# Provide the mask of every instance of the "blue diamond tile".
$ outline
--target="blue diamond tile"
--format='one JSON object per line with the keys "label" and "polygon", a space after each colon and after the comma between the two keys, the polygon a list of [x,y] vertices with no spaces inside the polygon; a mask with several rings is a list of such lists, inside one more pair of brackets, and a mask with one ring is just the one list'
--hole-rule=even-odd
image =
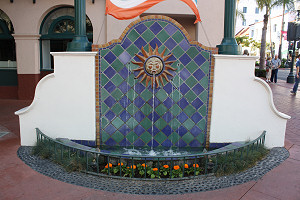
{"label": "blue diamond tile", "polygon": [[133,43],[126,37],[124,41],[121,45],[124,49],[128,49],[126,48],[128,47]]}
{"label": "blue diamond tile", "polygon": [[131,87],[128,85],[126,81],[122,82],[119,86],[119,88],[124,94],[127,93],[130,89]]}
{"label": "blue diamond tile", "polygon": [[113,68],[109,66],[104,72],[104,73],[107,77],[111,79],[116,73],[116,72]]}
{"label": "blue diamond tile", "polygon": [[195,139],[193,140],[189,143],[190,148],[191,147],[201,147],[201,144]]}
{"label": "blue diamond tile", "polygon": [[[154,99],[154,107],[157,107],[160,103],[159,98],[158,100],[156,96]],[[152,108],[153,106],[153,98],[151,98],[148,102],[148,103]]]}
{"label": "blue diamond tile", "polygon": [[125,136],[132,130],[125,124],[120,128],[119,127],[119,131]]}
{"label": "blue diamond tile", "polygon": [[170,97],[168,97],[164,100],[163,104],[169,109],[173,106],[174,102],[173,101]]}
{"label": "blue diamond tile", "polygon": [[119,72],[120,76],[124,79],[126,79],[129,75],[130,72],[129,71],[126,66],[122,68]]}
{"label": "blue diamond tile", "polygon": [[134,116],[135,120],[138,120],[136,121],[141,122],[145,117],[145,115],[140,111],[139,111],[135,113]]}
{"label": "blue diamond tile", "polygon": [[189,43],[184,39],[185,40],[182,40],[179,44],[180,47],[185,51],[187,51],[190,47]]}
{"label": "blue diamond tile", "polygon": [[117,143],[111,138],[109,138],[105,143],[106,145],[111,146],[115,146]]}
{"label": "blue diamond tile", "polygon": [[193,75],[199,82],[205,75],[205,74],[201,69],[199,69],[197,70],[193,73]]}
{"label": "blue diamond tile", "polygon": [[116,100],[112,97],[111,96],[107,97],[104,101],[104,103],[109,107],[111,107],[115,104]]}
{"label": "blue diamond tile", "polygon": [[174,90],[174,88],[171,83],[167,83],[164,87],[163,89],[170,95]]}
{"label": "blue diamond tile", "polygon": [[145,130],[141,125],[137,125],[134,130],[135,133],[139,136],[141,136],[145,131]]}
{"label": "blue diamond tile", "polygon": [[136,27],[135,30],[140,34],[141,34],[148,28],[142,23]]}
{"label": "blue diamond tile", "polygon": [[191,59],[186,53],[182,55],[179,59],[181,63],[185,66],[191,61]]}
{"label": "blue diamond tile", "polygon": [[146,46],[147,43],[146,42],[142,37],[139,37],[134,43],[136,46],[137,47],[140,49],[142,49],[140,48]]}
{"label": "blue diamond tile", "polygon": [[192,89],[195,93],[196,94],[198,95],[201,94],[201,93],[204,89],[198,82]]}
{"label": "blue diamond tile", "polygon": [[151,121],[155,122],[161,117],[155,112],[154,111],[154,116],[152,120],[152,118],[153,112],[149,114],[148,117]]}
{"label": "blue diamond tile", "polygon": [[202,118],[202,116],[197,112],[193,114],[191,118],[195,123],[198,123]]}
{"label": "blue diamond tile", "polygon": [[127,122],[127,120],[132,116],[125,110],[121,112],[120,117],[122,121]]}
{"label": "blue diamond tile", "polygon": [[120,54],[119,59],[123,64],[124,64],[128,63],[131,59],[130,53],[129,55],[126,51],[122,51],[124,52]]}
{"label": "blue diamond tile", "polygon": [[192,103],[193,106],[197,109],[199,109],[203,104],[203,102],[198,98],[196,98]]}
{"label": "blue diamond tile", "polygon": [[162,144],[162,146],[167,147],[171,147],[172,146],[172,142],[168,139],[166,139]]}
{"label": "blue diamond tile", "polygon": [[179,89],[182,94],[185,95],[190,89],[184,82],[180,87]]}
{"label": "blue diamond tile", "polygon": [[140,138],[138,139],[134,142],[134,146],[141,147],[143,147],[145,144]]}
{"label": "blue diamond tile", "polygon": [[159,143],[153,139],[151,141],[146,144],[150,147],[155,147],[159,146]]}
{"label": "blue diamond tile", "polygon": [[112,52],[108,52],[110,53],[106,54],[106,56],[104,57],[106,61],[110,64],[114,63],[112,62],[115,61],[116,57]]}
{"label": "blue diamond tile", "polygon": [[177,31],[177,28],[170,24],[169,24],[165,27],[165,31],[171,36]]}
{"label": "blue diamond tile", "polygon": [[106,132],[111,135],[114,133],[115,133],[116,129],[113,125],[109,124],[111,125],[108,125],[105,129]]}
{"label": "blue diamond tile", "polygon": [[181,77],[185,82],[187,78],[188,79],[190,76],[191,75],[189,71],[185,68],[184,69],[183,68],[179,74],[180,78]]}
{"label": "blue diamond tile", "polygon": [[150,43],[151,46],[154,50],[156,48],[156,44],[159,48],[162,44],[157,38],[154,38]]}
{"label": "blue diamond tile", "polygon": [[105,114],[107,115],[105,115],[108,120],[111,121],[112,121],[112,119],[117,115],[113,114],[115,113],[110,110]]}
{"label": "blue diamond tile", "polygon": [[194,126],[190,131],[191,134],[196,137],[197,136],[203,131],[197,126]]}
{"label": "blue diamond tile", "polygon": [[184,126],[180,126],[176,131],[181,137],[187,133],[188,131]]}
{"label": "blue diamond tile", "polygon": [[134,100],[134,104],[139,108],[141,108],[145,103],[145,101],[139,96]]}
{"label": "blue diamond tile", "polygon": [[139,95],[140,94],[144,91],[145,87],[143,84],[139,83],[137,83],[134,87],[135,93],[136,91]]}
{"label": "blue diamond tile", "polygon": [[168,123],[173,119],[173,116],[169,111],[165,113],[162,118]]}
{"label": "blue diamond tile", "polygon": [[162,131],[167,137],[173,132],[172,128],[168,125],[166,127],[162,129]]}
{"label": "blue diamond tile", "polygon": [[160,132],[160,130],[154,125],[150,127],[147,131],[152,135],[152,131],[153,132],[153,136],[154,136]]}
{"label": "blue diamond tile", "polygon": [[175,145],[178,147],[183,147],[187,146],[187,145],[181,138]]}
{"label": "blue diamond tile", "polygon": [[156,22],[154,23],[150,26],[150,30],[156,35],[162,30],[162,27]]}
{"label": "blue diamond tile", "polygon": [[103,87],[110,93],[111,93],[115,90],[116,86],[110,81]]}
{"label": "blue diamond tile", "polygon": [[176,61],[178,59],[173,55],[171,56],[166,60],[169,61]]}
{"label": "blue diamond tile", "polygon": [[182,109],[184,109],[188,104],[189,106],[189,102],[183,97],[180,101],[177,102],[178,106]]}
{"label": "blue diamond tile", "polygon": [[124,138],[119,144],[120,146],[125,147],[130,146],[131,145],[130,140],[129,142],[127,138]]}
{"label": "blue diamond tile", "polygon": [[199,65],[197,66],[201,66],[206,60],[201,54],[198,54],[194,59],[194,61]]}
{"label": "blue diamond tile", "polygon": [[124,95],[120,101],[119,100],[120,105],[124,108],[128,107],[131,102],[128,98]]}
{"label": "blue diamond tile", "polygon": [[165,42],[165,46],[170,50],[175,49],[173,48],[177,45],[176,41],[175,41],[171,38],[170,38]]}
{"label": "blue diamond tile", "polygon": [[181,112],[177,117],[178,121],[182,123],[184,123],[188,118],[188,116],[183,112]]}

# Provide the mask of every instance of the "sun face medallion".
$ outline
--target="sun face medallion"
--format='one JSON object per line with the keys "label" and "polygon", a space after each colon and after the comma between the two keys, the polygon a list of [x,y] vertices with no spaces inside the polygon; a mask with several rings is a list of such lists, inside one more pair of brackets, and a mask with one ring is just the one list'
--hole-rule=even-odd
{"label": "sun face medallion", "polygon": [[160,87],[160,82],[164,87],[163,77],[168,83],[169,81],[167,74],[168,75],[172,77],[174,76],[167,70],[177,71],[176,70],[176,69],[170,66],[171,64],[175,62],[176,61],[166,61],[173,55],[172,53],[166,56],[164,56],[166,49],[166,47],[160,54],[158,51],[158,46],[156,45],[154,52],[149,44],[149,52],[146,52],[143,47],[141,49],[143,56],[136,54],[136,56],[143,62],[138,62],[132,61],[132,63],[137,65],[140,67],[132,71],[140,71],[136,78],[142,77],[139,82],[146,80],[146,88],[151,80],[151,83],[152,89],[156,83],[156,88]]}

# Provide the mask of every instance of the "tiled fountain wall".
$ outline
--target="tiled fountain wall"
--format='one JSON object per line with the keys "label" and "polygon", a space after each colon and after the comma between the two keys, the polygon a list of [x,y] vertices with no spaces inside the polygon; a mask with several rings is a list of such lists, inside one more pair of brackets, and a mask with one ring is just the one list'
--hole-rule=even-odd
{"label": "tiled fountain wall", "polygon": [[[213,48],[208,48],[196,42],[192,42],[183,27],[172,19],[162,16],[148,16],[134,22],[127,27],[121,37],[104,45],[94,45],[92,50],[98,52],[96,59],[96,102],[97,144],[112,146],[160,146],[169,147],[173,146],[186,147],[202,147],[208,144],[210,120],[211,101],[210,94],[212,92],[213,62],[212,54],[217,51]],[[165,55],[174,54],[166,61],[176,61],[171,65],[177,71],[169,71],[174,77],[167,75],[170,82],[164,81],[165,86],[153,90],[150,83],[147,88],[144,80],[141,84],[139,79],[135,78],[139,72],[133,72],[139,66],[134,64],[130,61],[140,61],[136,54],[143,55],[141,51],[142,46],[148,52],[149,44],[153,50],[158,46],[159,54],[166,48]]]}

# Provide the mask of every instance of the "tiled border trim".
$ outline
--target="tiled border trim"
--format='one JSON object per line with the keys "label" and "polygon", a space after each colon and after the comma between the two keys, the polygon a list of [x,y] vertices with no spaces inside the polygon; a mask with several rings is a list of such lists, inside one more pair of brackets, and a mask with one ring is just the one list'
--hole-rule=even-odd
{"label": "tiled border trim", "polygon": [[[92,51],[99,52],[99,48],[104,48],[116,43],[121,43],[123,39],[131,28],[135,25],[143,21],[151,19],[159,19],[166,20],[172,23],[180,29],[187,39],[191,45],[200,47],[205,50],[211,51],[211,66],[209,80],[209,89],[208,106],[206,134],[206,141],[205,147],[209,149],[210,133],[211,119],[212,101],[213,89],[214,77],[214,73],[215,59],[212,55],[214,54],[218,54],[218,48],[214,47],[208,47],[202,44],[197,41],[193,41],[184,27],[175,20],[169,17],[161,15],[148,15],[134,21],[129,24],[125,29],[121,35],[119,39],[115,39],[105,44],[92,44]],[[98,147],[101,143],[100,138],[100,118],[101,114],[100,107],[100,93],[98,93],[100,85],[100,80],[99,76],[100,66],[99,68],[100,56],[98,52],[95,58],[95,69],[96,67],[95,76],[95,80],[96,88],[95,86],[96,98],[96,143]]]}
{"label": "tiled border trim", "polygon": [[267,156],[266,158],[258,162],[257,165],[243,172],[232,175],[220,177],[216,177],[212,175],[206,177],[202,176],[194,179],[172,180],[168,181],[162,180],[135,180],[123,178],[115,178],[99,177],[78,172],[67,172],[60,166],[48,160],[44,160],[31,154],[32,147],[25,146],[21,146],[17,153],[19,158],[26,164],[34,170],[42,174],[63,182],[98,190],[102,190],[112,192],[143,195],[169,195],[191,193],[215,190],[242,184],[251,181],[256,181],[260,179],[268,172],[279,165],[289,157],[289,152],[284,148],[273,148]]}

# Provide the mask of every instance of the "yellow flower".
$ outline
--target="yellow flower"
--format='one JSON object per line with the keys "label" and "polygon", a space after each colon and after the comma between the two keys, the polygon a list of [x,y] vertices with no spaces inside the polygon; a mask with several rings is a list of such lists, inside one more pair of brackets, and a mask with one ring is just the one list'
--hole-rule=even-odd
{"label": "yellow flower", "polygon": [[164,165],[162,166],[166,169],[170,167],[168,165]]}
{"label": "yellow flower", "polygon": [[143,163],[141,166],[143,167],[147,167],[148,166]]}
{"label": "yellow flower", "polygon": [[185,163],[184,168],[189,168],[188,164],[186,164]]}
{"label": "yellow flower", "polygon": [[151,170],[155,171],[158,171],[158,168],[154,168]]}
{"label": "yellow flower", "polygon": [[136,165],[132,165],[134,166],[130,166],[130,168],[136,169]]}
{"label": "yellow flower", "polygon": [[[199,166],[200,165],[196,164],[196,168],[199,168]],[[195,167],[195,164],[193,164],[193,167]]]}
{"label": "yellow flower", "polygon": [[105,168],[108,168],[108,165],[111,169],[112,165],[111,163],[110,163],[106,165]]}
{"label": "yellow flower", "polygon": [[122,161],[121,163],[118,163],[118,166],[121,166],[119,165],[124,166],[123,165]]}
{"label": "yellow flower", "polygon": [[175,165],[174,168],[174,170],[176,170],[180,169],[179,165]]}

